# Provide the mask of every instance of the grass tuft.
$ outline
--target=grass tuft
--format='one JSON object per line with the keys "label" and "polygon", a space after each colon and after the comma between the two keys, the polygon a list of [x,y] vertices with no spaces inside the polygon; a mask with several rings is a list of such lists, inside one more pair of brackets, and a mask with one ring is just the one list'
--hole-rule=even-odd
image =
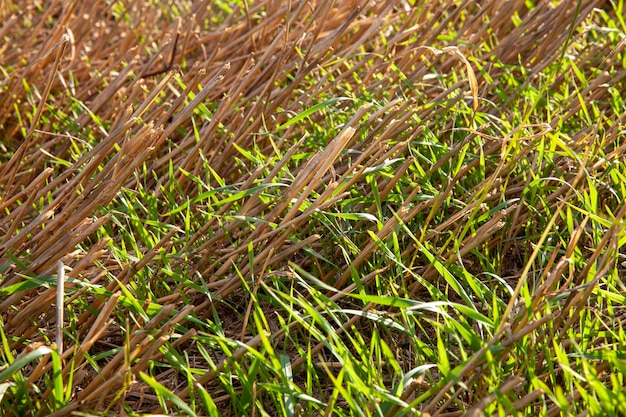
{"label": "grass tuft", "polygon": [[516,2],[368,1],[44,2],[0,2],[0,231],[0,415],[142,415],[146,414],[288,416],[602,415],[625,415],[624,387],[625,220],[624,105],[624,2],[599,0]]}

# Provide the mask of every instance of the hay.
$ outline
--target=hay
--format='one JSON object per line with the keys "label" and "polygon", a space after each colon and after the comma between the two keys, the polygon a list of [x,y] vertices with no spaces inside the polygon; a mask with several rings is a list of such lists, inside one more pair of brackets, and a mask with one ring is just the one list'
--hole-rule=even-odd
{"label": "hay", "polygon": [[[76,373],[71,401],[58,415],[77,409],[113,410],[125,401],[140,411],[158,408],[157,402],[116,394],[133,392],[134,380],[155,361],[165,361],[162,347],[182,322],[189,327],[172,345],[185,350],[196,333],[190,317],[202,319],[219,313],[219,300],[230,300],[268,274],[288,271],[290,261],[313,273],[323,282],[345,292],[354,290],[353,270],[364,270],[361,285],[371,285],[368,265],[399,226],[420,221],[419,241],[429,243],[443,263],[452,264],[479,248],[506,253],[529,250],[515,245],[515,237],[543,233],[532,226],[535,218],[562,209],[574,193],[589,192],[586,176],[603,176],[608,162],[622,157],[621,116],[612,113],[609,85],[623,92],[624,69],[615,70],[615,58],[624,47],[608,41],[581,50],[576,42],[586,34],[578,29],[608,2],[595,0],[540,3],[531,11],[524,1],[451,2],[361,1],[259,1],[227,11],[216,2],[44,2],[1,3],[2,28],[0,91],[0,257],[3,290],[25,281],[25,277],[54,277],[59,262],[66,266],[66,303],[77,309],[72,337],[65,340],[63,374]],[[520,202],[504,206],[472,233],[463,232],[463,219],[475,216],[484,204],[492,206],[518,195],[533,179],[516,171],[518,161],[506,154],[512,149],[532,167],[541,165],[534,143],[581,112],[582,100],[596,103],[600,114],[594,129],[582,126],[565,145],[577,152],[587,152],[588,160],[580,164],[564,153],[552,162],[563,182],[553,182],[543,207],[532,210]],[[405,197],[379,226],[361,218],[354,241],[361,249],[349,264],[315,219],[316,213],[335,207],[356,189],[365,197],[354,212],[374,214],[380,212],[366,178],[369,170],[399,159],[395,176],[380,177],[377,192],[381,201],[399,187]],[[5,291],[0,308],[10,349],[21,352],[34,344],[49,344],[54,340],[56,287],[43,284],[21,291]],[[565,77],[543,86],[539,74],[566,55],[590,82],[562,97],[561,106],[549,119],[510,120],[497,128],[450,118],[450,111],[462,108],[496,121],[510,116],[498,100],[524,101],[519,95],[525,86],[559,92]],[[136,261],[118,259],[111,247],[130,244],[122,231],[127,225],[114,222],[122,198],[131,205],[149,205],[146,195],[178,204],[178,211],[156,203],[160,221],[170,228],[140,240],[136,248],[128,247]],[[480,157],[440,180],[440,189],[423,192],[413,164],[420,164],[424,177],[430,177],[479,138],[485,142]],[[408,286],[413,297],[424,297],[424,282],[435,282],[442,271],[418,255],[415,245],[401,241],[401,258],[424,280]],[[596,282],[612,261],[617,229],[610,228],[593,254],[597,270],[586,269],[560,289],[582,286],[587,271]],[[119,300],[143,286],[159,287],[158,281],[168,281],[172,293],[160,293],[158,315],[146,304],[140,317]],[[431,165],[410,155],[409,145],[431,132],[451,132],[439,139],[450,151]],[[534,298],[533,307],[541,304],[564,272],[564,263],[584,232],[581,225]],[[572,326],[583,295],[572,292],[562,309],[551,316],[556,334]],[[197,288],[183,287],[164,276],[164,257],[170,255],[168,268],[185,272],[189,280],[211,291],[209,298]],[[207,207],[207,193],[227,185],[244,193]],[[87,355],[120,347],[119,352],[102,362],[98,376],[87,364]],[[484,183],[459,196],[466,174],[484,168]],[[509,342],[534,330],[538,323],[511,322]],[[31,368],[28,379],[41,385],[52,363]],[[228,361],[224,360],[213,370],[197,377],[196,384],[210,385]],[[434,412],[450,392],[446,385],[421,410]],[[530,277],[521,264],[508,269],[514,287]],[[519,72],[520,86],[501,85],[508,70]],[[201,220],[187,236],[181,220],[184,214]],[[444,236],[466,233],[460,245],[448,248]],[[232,335],[246,335],[247,318],[233,323]],[[337,268],[315,262],[311,250],[328,258]],[[518,389],[520,377],[503,382],[502,390]],[[339,126],[332,125],[333,112],[349,114]],[[183,382],[172,389],[184,399],[190,392]],[[248,347],[259,347],[262,338],[255,336],[245,340]],[[623,219],[624,206],[612,205],[616,219]],[[230,360],[242,359],[247,347],[241,347]],[[462,198],[468,205],[453,207],[451,198]],[[469,366],[457,378],[468,376],[477,368]],[[286,336],[279,330],[272,336],[275,343]],[[602,141],[593,145],[598,129],[603,131]],[[483,407],[479,397],[465,405]],[[380,106],[365,106],[359,95]],[[52,394],[42,386],[41,399]],[[606,191],[597,198],[612,201]]]}

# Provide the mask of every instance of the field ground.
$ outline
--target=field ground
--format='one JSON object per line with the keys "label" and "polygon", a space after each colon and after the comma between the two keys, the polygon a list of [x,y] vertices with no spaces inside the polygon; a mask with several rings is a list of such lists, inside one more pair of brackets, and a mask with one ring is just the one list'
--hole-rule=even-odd
{"label": "field ground", "polygon": [[625,219],[626,210],[624,0],[577,0],[543,1],[298,0],[15,1],[3,0],[0,11],[0,415],[168,415],[329,416],[626,415]]}

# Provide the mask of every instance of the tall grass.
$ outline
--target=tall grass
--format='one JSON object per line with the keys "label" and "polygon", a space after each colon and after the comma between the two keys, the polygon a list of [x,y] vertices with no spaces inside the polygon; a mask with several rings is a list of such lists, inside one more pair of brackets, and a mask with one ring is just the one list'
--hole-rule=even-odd
{"label": "tall grass", "polygon": [[447,1],[258,1],[219,2],[3,2],[1,6],[0,87],[0,415],[81,415],[360,415],[364,416],[543,415],[618,415],[624,411],[624,268],[626,172],[624,165],[624,3],[620,0],[451,2]]}

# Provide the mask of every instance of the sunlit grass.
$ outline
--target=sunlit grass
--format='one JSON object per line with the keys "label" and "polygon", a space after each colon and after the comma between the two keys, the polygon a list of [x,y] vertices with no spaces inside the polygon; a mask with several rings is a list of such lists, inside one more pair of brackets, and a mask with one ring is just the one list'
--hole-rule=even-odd
{"label": "sunlit grass", "polygon": [[[64,25],[53,25],[68,5],[2,3],[1,13],[12,12],[1,30],[8,46],[0,51],[0,331],[0,415],[252,415],[256,416],[565,415],[617,415],[625,413],[623,320],[626,169],[623,162],[624,42],[623,2],[582,2],[578,8],[562,1],[510,5],[511,13],[496,13],[496,2],[482,10],[470,5],[447,6],[444,2],[399,2],[391,7],[372,2],[212,2],[147,3],[143,9],[121,2],[75,5]],[[55,296],[63,290],[64,319],[56,315]],[[64,288],[56,286],[59,264],[65,273]]]}

